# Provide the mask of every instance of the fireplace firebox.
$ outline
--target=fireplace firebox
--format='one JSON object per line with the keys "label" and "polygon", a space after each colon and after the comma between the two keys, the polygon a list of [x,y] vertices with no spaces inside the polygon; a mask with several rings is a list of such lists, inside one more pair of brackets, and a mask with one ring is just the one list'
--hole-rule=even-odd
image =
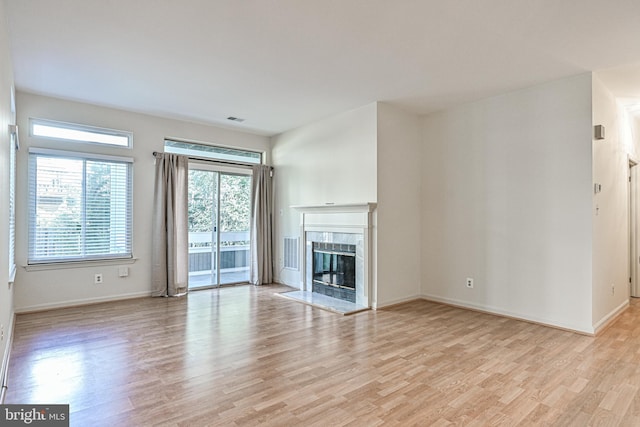
{"label": "fireplace firebox", "polygon": [[314,292],[356,303],[356,245],[333,243],[313,242],[313,277],[312,290]]}

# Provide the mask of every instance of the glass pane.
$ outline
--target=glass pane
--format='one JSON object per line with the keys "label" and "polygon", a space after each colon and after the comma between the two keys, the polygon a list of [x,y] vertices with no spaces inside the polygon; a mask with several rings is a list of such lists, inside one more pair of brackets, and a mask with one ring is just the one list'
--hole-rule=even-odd
{"label": "glass pane", "polygon": [[250,176],[221,174],[220,179],[220,251],[221,284],[226,284],[242,282],[249,282],[249,241],[251,178]]}
{"label": "glass pane", "polygon": [[15,134],[11,134],[11,142],[9,152],[10,152],[9,181],[9,261],[8,259],[9,275],[13,274],[15,263],[15,196],[16,174],[16,153]]}
{"label": "glass pane", "polygon": [[125,254],[129,252],[127,234],[128,218],[127,199],[126,195],[127,187],[127,171],[128,165],[120,163],[110,163],[91,161],[86,161],[86,213],[85,250],[87,256],[106,254]]}
{"label": "glass pane", "polygon": [[219,160],[253,164],[261,164],[261,153],[243,150],[199,144],[176,141],[165,140],[165,151],[171,153],[187,155],[198,157],[209,158],[213,160]]}
{"label": "glass pane", "polygon": [[33,259],[59,259],[67,257],[76,257],[82,255],[82,199],[83,177],[83,160],[38,157],[36,167],[35,196],[36,200],[35,207],[34,241],[31,248],[33,252],[29,257]]}
{"label": "glass pane", "polygon": [[218,173],[209,171],[189,169],[188,199],[189,243],[189,289],[217,285],[217,246],[216,225],[217,219],[217,187]]}
{"label": "glass pane", "polygon": [[30,191],[31,197],[29,219],[30,224],[29,263],[124,257],[131,256],[131,209],[130,164],[126,163],[97,161],[80,159],[31,155],[30,160]]}
{"label": "glass pane", "polygon": [[99,128],[91,126],[38,119],[31,119],[31,134],[34,136],[66,140],[69,141],[95,143],[113,145],[124,147],[131,147],[132,134],[130,132]]}

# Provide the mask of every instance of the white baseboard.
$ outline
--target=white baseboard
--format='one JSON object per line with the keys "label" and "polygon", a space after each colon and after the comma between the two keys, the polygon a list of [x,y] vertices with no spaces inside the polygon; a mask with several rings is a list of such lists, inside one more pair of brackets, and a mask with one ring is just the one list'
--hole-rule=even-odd
{"label": "white baseboard", "polygon": [[603,331],[615,321],[618,317],[620,315],[629,307],[629,301],[628,299],[613,310],[594,325],[594,332],[596,335]]}
{"label": "white baseboard", "polygon": [[525,321],[555,328],[592,336],[595,335],[595,330],[591,327],[586,327],[556,321],[501,309],[496,307],[481,305],[449,298],[426,294],[422,294],[420,298],[430,301],[437,302],[457,307],[501,316]]}
{"label": "white baseboard", "polygon": [[281,280],[280,278],[274,278],[273,283],[275,283],[281,285],[288,286],[295,289],[299,290],[303,288],[302,287],[300,283],[287,283],[289,282],[285,280]]}
{"label": "white baseboard", "polygon": [[375,309],[379,309],[396,305],[420,299],[422,299],[422,295],[413,295],[413,296],[396,299],[388,301],[385,301],[381,303],[377,302],[374,303],[372,308]]}
{"label": "white baseboard", "polygon": [[112,296],[70,300],[61,302],[40,304],[15,308],[15,313],[17,314],[44,311],[54,309],[94,304],[98,303],[129,299],[145,297],[151,297],[151,291],[145,291],[143,292],[139,292],[128,294],[110,295]]}

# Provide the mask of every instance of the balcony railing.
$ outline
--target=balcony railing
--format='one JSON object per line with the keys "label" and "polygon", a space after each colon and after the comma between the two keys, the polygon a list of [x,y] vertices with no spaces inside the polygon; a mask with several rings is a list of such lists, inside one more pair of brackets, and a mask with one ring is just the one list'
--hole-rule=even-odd
{"label": "balcony railing", "polygon": [[[249,281],[249,231],[244,232],[220,232],[220,283],[223,284]],[[213,252],[212,232],[190,232],[189,237],[189,273],[190,287],[208,286],[215,283],[216,279],[211,277],[216,271],[216,258]]]}

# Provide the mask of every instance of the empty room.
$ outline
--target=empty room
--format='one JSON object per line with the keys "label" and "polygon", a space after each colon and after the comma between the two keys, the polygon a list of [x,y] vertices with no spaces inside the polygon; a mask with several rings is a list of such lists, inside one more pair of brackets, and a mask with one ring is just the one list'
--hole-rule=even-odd
{"label": "empty room", "polygon": [[640,3],[618,0],[363,1],[359,0],[183,0],[0,0],[0,241],[0,333],[0,425],[139,426],[331,426],[640,425],[640,168]]}

